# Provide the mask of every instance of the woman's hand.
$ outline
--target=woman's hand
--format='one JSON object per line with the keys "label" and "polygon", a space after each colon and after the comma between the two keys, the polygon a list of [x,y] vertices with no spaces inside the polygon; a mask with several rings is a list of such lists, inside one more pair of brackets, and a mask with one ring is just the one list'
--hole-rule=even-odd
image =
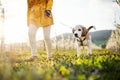
{"label": "woman's hand", "polygon": [[49,17],[51,13],[51,11],[49,10],[45,10],[46,17],[47,15]]}

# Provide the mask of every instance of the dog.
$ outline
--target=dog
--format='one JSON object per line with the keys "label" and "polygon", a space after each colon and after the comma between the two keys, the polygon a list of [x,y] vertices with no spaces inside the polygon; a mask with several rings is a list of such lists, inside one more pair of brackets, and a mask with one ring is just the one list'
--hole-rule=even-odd
{"label": "dog", "polygon": [[96,28],[94,26],[90,26],[88,29],[82,25],[76,25],[76,26],[72,28],[72,32],[75,39],[76,44],[77,48],[77,55],[79,58],[80,54],[80,47],[83,46],[84,55],[85,53],[84,46],[87,46],[88,47],[89,55],[92,55],[92,49],[91,45],[92,45],[91,35],[89,34],[88,33],[91,28],[95,28],[94,29]]}

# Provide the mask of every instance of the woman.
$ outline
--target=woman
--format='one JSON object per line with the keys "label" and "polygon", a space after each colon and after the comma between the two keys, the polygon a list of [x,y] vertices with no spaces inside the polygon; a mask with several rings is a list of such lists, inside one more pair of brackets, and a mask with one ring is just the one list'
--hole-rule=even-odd
{"label": "woman", "polygon": [[28,34],[30,43],[32,56],[29,58],[25,60],[28,61],[35,61],[33,60],[37,59],[37,52],[36,37],[36,33],[39,27],[42,27],[43,29],[43,34],[46,47],[47,55],[48,58],[51,58],[51,48],[50,33],[51,25],[53,25],[53,19],[51,9],[52,11],[53,0],[27,0],[28,5],[27,18],[28,28],[29,26]]}

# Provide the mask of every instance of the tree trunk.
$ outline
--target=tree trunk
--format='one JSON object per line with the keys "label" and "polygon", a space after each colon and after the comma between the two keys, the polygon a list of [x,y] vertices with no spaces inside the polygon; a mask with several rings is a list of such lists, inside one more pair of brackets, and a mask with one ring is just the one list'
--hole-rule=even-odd
{"label": "tree trunk", "polygon": [[1,52],[3,52],[5,44],[4,46],[4,38],[5,40],[4,35],[4,28],[3,30],[4,26],[3,28],[4,18],[4,8],[2,7],[1,0],[0,1],[0,37],[1,45],[0,43]]}

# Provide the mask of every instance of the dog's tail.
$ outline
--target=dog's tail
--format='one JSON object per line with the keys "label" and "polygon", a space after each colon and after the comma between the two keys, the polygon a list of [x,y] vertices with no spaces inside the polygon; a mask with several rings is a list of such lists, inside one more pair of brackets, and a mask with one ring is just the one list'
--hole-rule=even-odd
{"label": "dog's tail", "polygon": [[95,26],[90,26],[88,29],[88,33],[91,28],[97,29],[95,27]]}

